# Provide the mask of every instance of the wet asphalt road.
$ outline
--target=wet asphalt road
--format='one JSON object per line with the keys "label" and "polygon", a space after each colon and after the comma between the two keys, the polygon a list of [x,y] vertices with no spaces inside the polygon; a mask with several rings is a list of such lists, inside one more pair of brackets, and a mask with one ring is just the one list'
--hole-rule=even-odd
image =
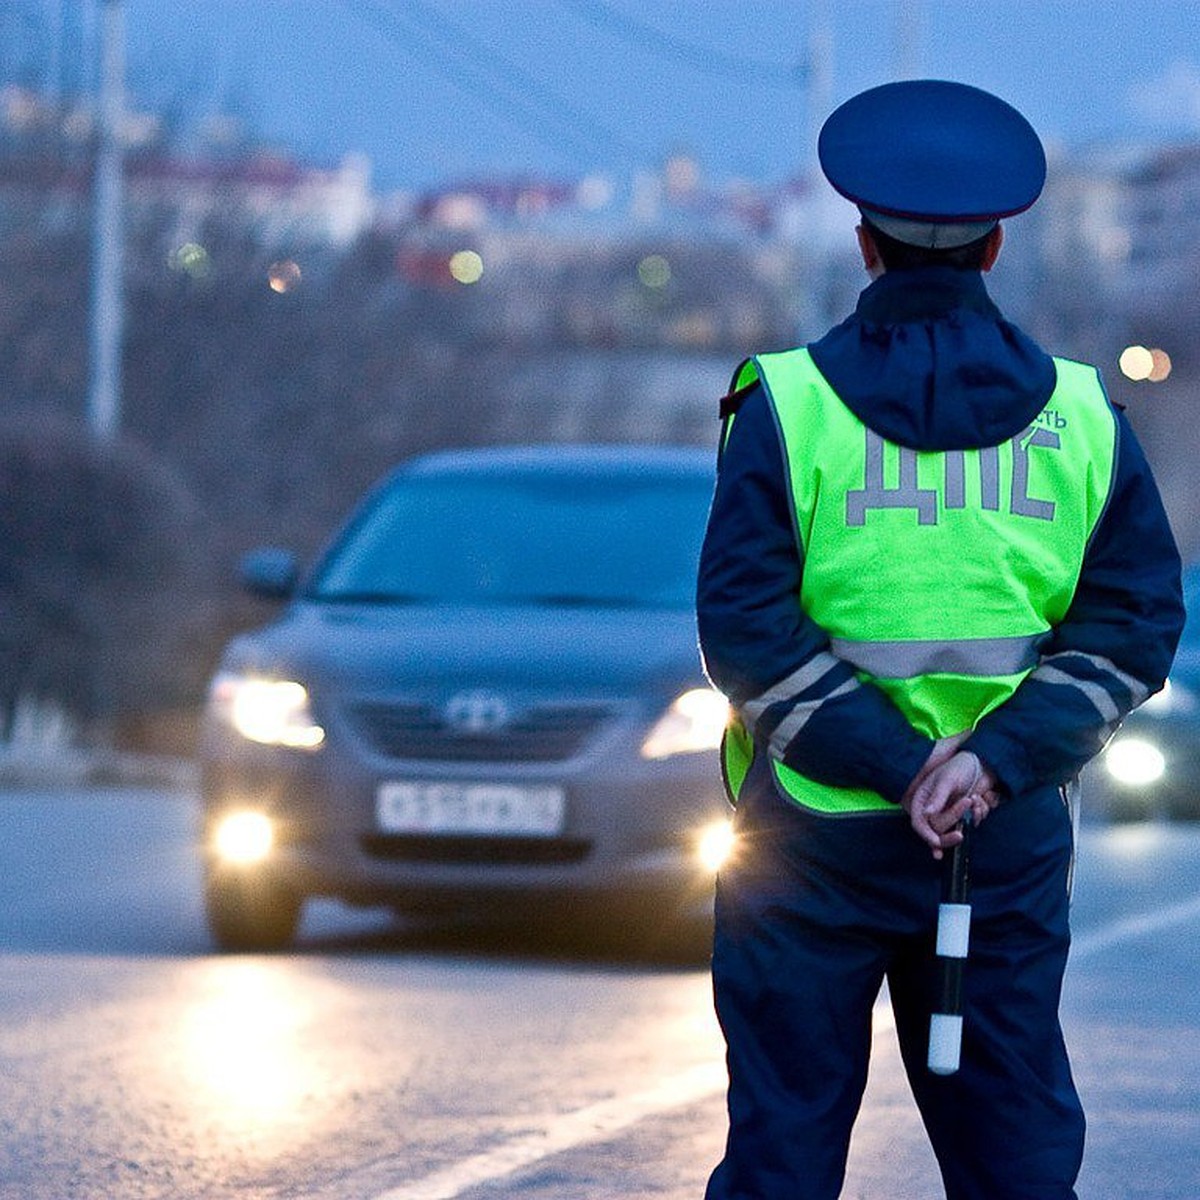
{"label": "wet asphalt road", "polygon": [[[292,1200],[577,1200],[643,1197],[698,1200],[723,1138],[720,1049],[703,962],[693,956],[652,957],[544,931],[398,928],[381,915],[314,906],[295,954],[238,958],[212,954],[199,909],[193,804],[187,793],[112,791],[0,792],[0,1200],[288,1198]],[[1075,903],[1076,942],[1063,1012],[1091,1125],[1080,1200],[1197,1200],[1200,1182],[1200,827],[1085,827]],[[941,1195],[902,1076],[885,1009],[880,1011],[876,1058],[844,1195],[849,1200],[924,1200]]]}

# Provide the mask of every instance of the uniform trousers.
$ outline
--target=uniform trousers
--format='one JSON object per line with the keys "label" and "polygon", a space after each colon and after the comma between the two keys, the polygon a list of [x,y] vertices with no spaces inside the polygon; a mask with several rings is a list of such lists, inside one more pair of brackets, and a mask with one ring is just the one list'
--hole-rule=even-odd
{"label": "uniform trousers", "polygon": [[872,1033],[872,1009],[886,978],[905,1070],[942,1174],[947,1200],[1073,1200],[1084,1140],[1084,1119],[1057,1015],[1069,943],[1068,884],[1073,850],[1070,812],[1057,788],[1006,800],[972,836],[970,950],[964,973],[964,1025],[961,1066],[954,1076],[933,1076],[926,1068],[929,1017],[937,998],[936,922],[942,868],[912,830],[903,811],[831,816],[804,809],[779,793],[760,755],[742,789],[736,814],[737,849],[718,879],[712,977],[717,1013],[727,1043],[729,1132],[724,1156],[710,1178],[706,1200],[836,1200],[842,1188],[851,1133],[866,1083]]}

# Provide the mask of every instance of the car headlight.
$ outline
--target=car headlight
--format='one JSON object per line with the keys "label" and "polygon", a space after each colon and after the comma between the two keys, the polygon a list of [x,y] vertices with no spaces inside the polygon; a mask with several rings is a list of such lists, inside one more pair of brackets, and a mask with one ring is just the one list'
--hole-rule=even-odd
{"label": "car headlight", "polygon": [[711,688],[695,688],[687,691],[678,696],[649,732],[641,747],[643,758],[660,759],[680,754],[713,750],[719,746],[729,717],[729,704],[724,696]]}
{"label": "car headlight", "polygon": [[1154,783],[1162,777],[1166,768],[1165,755],[1151,742],[1142,738],[1131,736],[1118,736],[1108,746],[1103,755],[1104,766],[1110,776],[1119,783],[1130,786],[1139,786]]}
{"label": "car headlight", "polygon": [[325,733],[312,717],[307,690],[297,681],[221,672],[213,681],[209,695],[209,712],[248,740],[262,744],[312,750],[323,744]]}

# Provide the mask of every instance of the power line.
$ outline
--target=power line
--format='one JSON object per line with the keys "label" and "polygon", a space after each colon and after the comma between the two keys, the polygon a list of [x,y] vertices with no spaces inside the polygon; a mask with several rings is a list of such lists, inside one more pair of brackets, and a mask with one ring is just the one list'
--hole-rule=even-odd
{"label": "power line", "polygon": [[[620,136],[537,79],[506,60],[457,23],[444,16],[422,0],[407,0],[396,8],[375,0],[342,0],[345,5],[392,44],[443,75],[448,80],[514,122],[531,135],[557,150],[568,144],[579,153],[636,160],[638,152]],[[555,126],[558,132],[550,134],[546,126]],[[414,41],[423,44],[424,54]]]}
{"label": "power line", "polygon": [[727,78],[734,76],[749,84],[764,83],[786,86],[800,86],[805,82],[809,69],[805,59],[790,65],[731,54],[676,38],[645,22],[630,16],[599,0],[558,0],[561,4],[592,24],[609,30],[628,43],[672,57],[705,74]]}

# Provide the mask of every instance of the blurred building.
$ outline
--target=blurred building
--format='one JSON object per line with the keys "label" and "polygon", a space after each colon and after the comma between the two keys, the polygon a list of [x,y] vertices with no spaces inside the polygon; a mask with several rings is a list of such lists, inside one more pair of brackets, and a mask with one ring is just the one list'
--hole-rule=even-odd
{"label": "blurred building", "polygon": [[[242,221],[263,243],[316,242],[345,247],[374,222],[377,202],[371,191],[369,161],[353,154],[331,169],[301,164],[287,154],[262,147],[241,135],[235,122],[209,122],[204,135],[179,148],[172,145],[162,119],[151,114],[128,113],[123,122],[126,219],[135,224],[170,213],[181,241],[188,241],[213,214]],[[67,103],[12,84],[0,90],[0,203],[34,195],[50,197],[57,208],[88,205],[96,133],[94,113],[87,103]]]}
{"label": "blurred building", "polygon": [[[216,116],[186,131],[151,113],[129,113],[124,123],[126,223],[140,248],[127,259],[127,273],[144,278],[172,269],[200,281],[214,269],[205,241],[212,228],[236,239],[249,269],[264,273],[282,263],[292,275],[270,275],[270,287],[282,291],[320,259],[328,265],[368,235],[390,253],[397,286],[443,298],[429,309],[427,341],[487,342],[561,366],[560,353],[588,353],[587,380],[603,379],[603,356],[613,356],[612,386],[629,387],[629,378],[669,378],[649,368],[629,376],[617,359],[623,354],[683,356],[706,365],[813,338],[850,311],[864,279],[852,236],[856,213],[807,167],[781,182],[709,178],[695,157],[678,152],[625,178],[597,173],[574,179],[526,175],[451,181],[421,194],[375,195],[368,160],[354,155],[334,167],[315,166],[255,141],[236,119]],[[1003,267],[988,284],[1011,317],[1056,350],[1111,368],[1131,340],[1168,348],[1175,367],[1172,387],[1187,373],[1199,317],[1194,227],[1200,220],[1200,145],[1122,147],[1071,153],[1052,147],[1050,180],[1040,204],[1008,226]],[[96,129],[88,101],[11,85],[0,92],[0,229],[85,230]],[[691,402],[671,383],[666,407]],[[1117,399],[1138,399],[1116,377]]]}

